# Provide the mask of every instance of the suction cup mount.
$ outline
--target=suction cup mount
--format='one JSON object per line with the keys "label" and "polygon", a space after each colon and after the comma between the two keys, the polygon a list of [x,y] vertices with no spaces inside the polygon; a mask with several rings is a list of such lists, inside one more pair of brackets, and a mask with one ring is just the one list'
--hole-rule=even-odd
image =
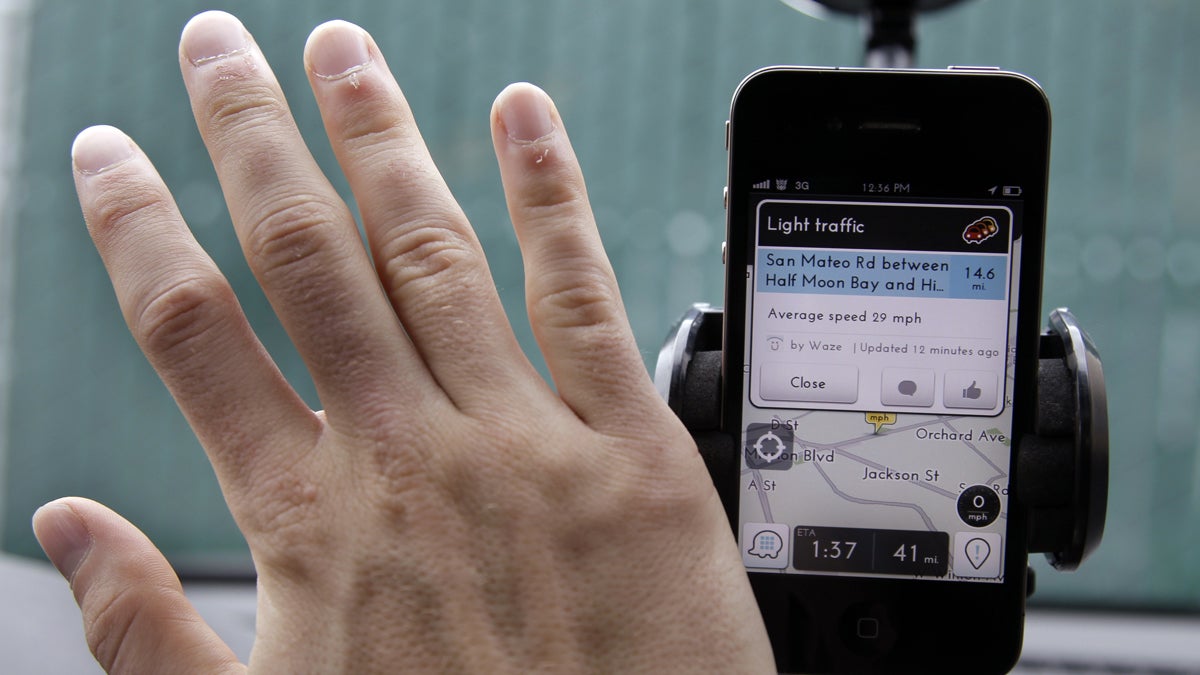
{"label": "suction cup mount", "polygon": [[832,14],[860,16],[866,29],[866,35],[864,63],[869,68],[908,68],[913,66],[916,47],[916,19],[919,14],[937,11],[958,3],[964,0],[781,0],[785,4],[812,17],[825,18]]}

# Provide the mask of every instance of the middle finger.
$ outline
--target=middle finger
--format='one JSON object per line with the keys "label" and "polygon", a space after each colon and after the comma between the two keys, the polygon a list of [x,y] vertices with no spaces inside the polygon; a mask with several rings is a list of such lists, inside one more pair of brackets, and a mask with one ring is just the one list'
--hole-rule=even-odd
{"label": "middle finger", "polygon": [[184,29],[180,46],[180,64],[197,123],[213,162],[247,261],[310,371],[330,418],[373,415],[401,397],[416,399],[431,389],[428,376],[380,288],[348,209],[318,167],[302,140],[279,86],[254,41],[236,18],[221,12],[207,12],[192,19]]}

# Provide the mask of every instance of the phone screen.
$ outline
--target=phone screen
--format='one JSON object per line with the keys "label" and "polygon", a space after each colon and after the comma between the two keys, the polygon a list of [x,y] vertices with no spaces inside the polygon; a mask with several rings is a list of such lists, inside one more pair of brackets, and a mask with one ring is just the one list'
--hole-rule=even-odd
{"label": "phone screen", "polygon": [[[741,551],[747,569],[758,572],[911,577],[983,583],[1002,582],[1012,430],[1012,367],[1020,246],[1020,203],[993,200],[965,203],[904,197],[905,184],[863,185],[864,194],[852,199],[805,198],[792,179],[771,179],[751,195],[753,247],[747,268],[743,424],[739,502]],[[873,188],[887,195],[867,197]]]}

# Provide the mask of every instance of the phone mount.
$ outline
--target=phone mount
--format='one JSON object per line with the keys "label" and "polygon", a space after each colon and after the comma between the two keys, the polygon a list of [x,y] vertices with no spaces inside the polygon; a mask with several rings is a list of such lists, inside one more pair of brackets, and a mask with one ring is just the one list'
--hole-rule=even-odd
{"label": "phone mount", "polygon": [[937,11],[959,3],[964,0],[780,0],[786,5],[816,18],[823,18],[830,13],[860,17],[865,28],[864,65],[870,68],[908,68],[914,65],[917,41],[916,36],[916,22],[918,14]]}
{"label": "phone mount", "polygon": [[[1040,335],[1036,417],[1033,430],[1014,434],[1015,453],[1010,484],[1015,486],[1018,502],[1024,506],[1028,533],[1027,551],[1044,554],[1057,570],[1074,570],[1100,543],[1105,522],[1108,482],[1108,432],[1106,395],[1101,361],[1093,343],[1066,307],[1050,312],[1048,329]],[[721,429],[721,380],[723,309],[696,303],[683,316],[669,334],[659,354],[654,379],[659,392],[690,431],[730,514],[740,469],[739,430]],[[1033,593],[1032,569],[1028,593]]]}

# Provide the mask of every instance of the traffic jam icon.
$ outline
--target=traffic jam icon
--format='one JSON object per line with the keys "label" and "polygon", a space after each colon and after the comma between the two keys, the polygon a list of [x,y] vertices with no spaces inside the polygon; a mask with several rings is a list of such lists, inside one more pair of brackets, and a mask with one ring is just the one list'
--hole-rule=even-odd
{"label": "traffic jam icon", "polygon": [[963,231],[962,237],[965,242],[969,244],[979,244],[995,235],[999,230],[999,226],[994,218],[988,216],[984,216],[969,224]]}

